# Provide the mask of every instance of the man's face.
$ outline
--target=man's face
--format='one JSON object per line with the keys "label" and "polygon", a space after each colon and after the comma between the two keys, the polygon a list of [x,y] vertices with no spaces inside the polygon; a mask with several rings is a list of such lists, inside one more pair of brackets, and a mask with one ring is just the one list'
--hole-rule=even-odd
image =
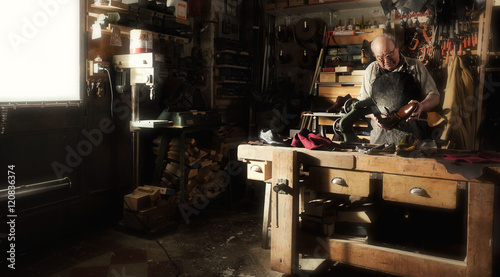
{"label": "man's face", "polygon": [[391,40],[384,38],[380,38],[373,42],[374,44],[372,48],[373,53],[380,67],[386,70],[391,71],[395,69],[398,65],[400,61],[399,49],[393,44]]}

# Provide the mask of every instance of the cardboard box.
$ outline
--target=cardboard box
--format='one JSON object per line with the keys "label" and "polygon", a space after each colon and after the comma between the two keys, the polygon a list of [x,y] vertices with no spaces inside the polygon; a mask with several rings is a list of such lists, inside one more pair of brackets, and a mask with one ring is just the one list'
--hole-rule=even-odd
{"label": "cardboard box", "polygon": [[169,214],[168,205],[168,201],[163,201],[157,205],[157,206],[140,211],[136,211],[124,210],[123,217],[123,221],[124,225],[130,228],[138,230],[146,230],[146,228],[150,230],[159,228],[165,225],[174,214]]}
{"label": "cardboard box", "polygon": [[160,192],[160,188],[156,187],[148,186],[143,186],[137,188],[131,193],[124,196],[124,208],[134,211],[139,211],[153,207],[159,203],[161,197]]}
{"label": "cardboard box", "polygon": [[187,17],[187,12],[188,8],[187,3],[186,1],[176,0],[167,0],[167,6],[174,6],[175,8],[175,16],[182,19],[186,19]]}

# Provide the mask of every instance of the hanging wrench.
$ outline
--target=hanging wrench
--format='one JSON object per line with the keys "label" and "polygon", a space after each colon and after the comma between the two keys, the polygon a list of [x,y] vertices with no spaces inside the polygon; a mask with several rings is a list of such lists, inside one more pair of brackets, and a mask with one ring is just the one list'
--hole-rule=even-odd
{"label": "hanging wrench", "polygon": [[418,47],[419,42],[418,37],[418,32],[415,32],[414,36],[409,46],[409,49],[413,51],[414,50]]}

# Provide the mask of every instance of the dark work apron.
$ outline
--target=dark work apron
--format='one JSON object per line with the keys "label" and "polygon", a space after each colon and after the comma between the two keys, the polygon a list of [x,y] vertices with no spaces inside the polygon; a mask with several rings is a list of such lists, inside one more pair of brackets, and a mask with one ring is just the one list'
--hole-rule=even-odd
{"label": "dark work apron", "polygon": [[[395,72],[381,71],[375,80],[372,86],[372,96],[377,104],[379,110],[384,114],[388,113],[386,108],[390,111],[388,112],[397,111],[411,100],[421,101],[420,88],[412,75],[406,72]],[[373,129],[370,134],[370,141],[372,144],[395,143],[396,145],[404,138],[406,134],[412,132],[412,129],[409,123],[402,121],[396,128],[389,130],[385,130],[377,126],[372,120],[371,124]]]}

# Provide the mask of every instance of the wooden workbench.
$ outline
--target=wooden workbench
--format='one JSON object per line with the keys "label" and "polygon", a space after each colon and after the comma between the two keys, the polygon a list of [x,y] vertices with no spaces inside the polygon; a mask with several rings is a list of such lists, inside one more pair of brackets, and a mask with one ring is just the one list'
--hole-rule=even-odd
{"label": "wooden workbench", "polygon": [[[248,163],[250,171],[248,178],[256,180],[270,178],[273,186],[281,184],[283,189],[278,193],[271,189],[271,269],[288,274],[298,274],[299,253],[316,256],[323,256],[336,261],[374,270],[405,276],[492,276],[494,201],[494,192],[500,171],[498,167],[487,168],[494,178],[484,176],[470,181],[460,174],[452,174],[447,171],[446,167],[435,158],[411,158],[392,155],[369,155],[353,152],[322,151],[291,147],[277,147],[266,145],[245,145],[238,146],[238,159]],[[304,235],[299,230],[299,171],[300,167],[309,169],[309,177],[308,188],[320,191],[346,195],[365,196],[371,193],[371,181],[375,179],[381,181],[384,201],[414,205],[434,209],[455,209],[458,201],[457,192],[462,190],[466,195],[466,232],[465,259],[452,259],[387,247],[378,246],[357,240],[313,235]],[[408,193],[415,188],[425,193]],[[332,180],[342,180],[341,185]]]}

